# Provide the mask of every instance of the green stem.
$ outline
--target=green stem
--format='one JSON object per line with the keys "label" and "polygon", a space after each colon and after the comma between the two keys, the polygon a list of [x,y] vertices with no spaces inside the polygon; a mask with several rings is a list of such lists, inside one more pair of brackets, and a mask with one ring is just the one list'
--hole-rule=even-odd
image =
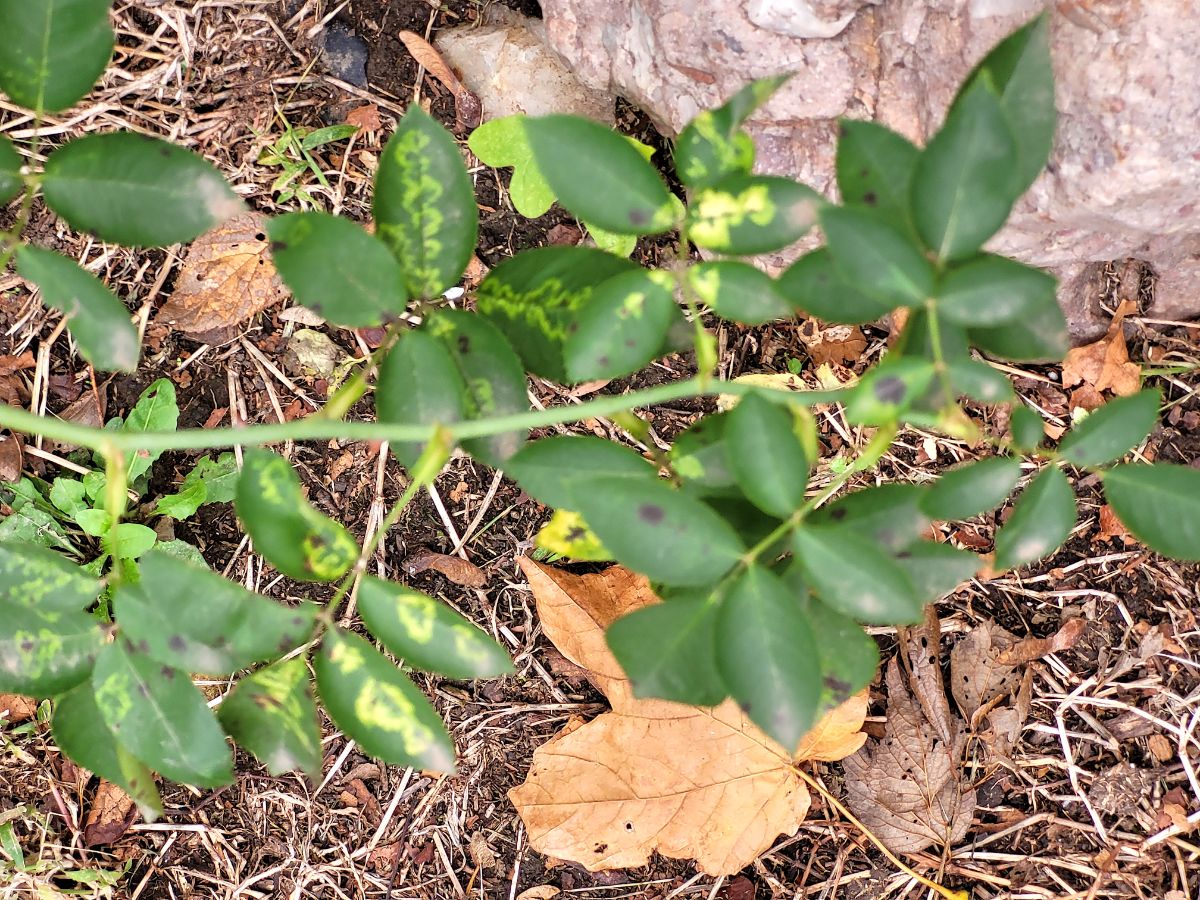
{"label": "green stem", "polygon": [[[376,440],[394,442],[429,442],[438,426],[373,422],[348,422],[309,417],[282,423],[214,429],[183,429],[175,431],[115,432],[38,415],[0,403],[0,427],[101,451],[107,447],[126,452],[140,450],[154,453],[173,450],[196,450],[310,440]],[[762,387],[734,382],[721,382],[702,389],[699,377],[614,396],[605,396],[577,404],[447,425],[447,430],[454,442],[518,430],[564,424],[635,408],[660,404],[691,397],[771,391]],[[791,403],[810,405],[841,401],[845,390],[805,392],[775,391]]]}

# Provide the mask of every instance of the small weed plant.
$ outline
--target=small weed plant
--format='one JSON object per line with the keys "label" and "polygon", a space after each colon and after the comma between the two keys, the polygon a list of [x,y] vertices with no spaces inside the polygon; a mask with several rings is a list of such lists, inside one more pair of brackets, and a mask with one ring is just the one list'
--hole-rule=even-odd
{"label": "small weed plant", "polygon": [[[151,817],[160,808],[153,774],[208,788],[233,779],[231,738],[275,772],[321,770],[316,698],[363,750],[391,763],[452,771],[456,752],[438,713],[394,660],[460,680],[513,671],[503,647],[436,599],[363,573],[379,536],[360,547],[350,531],[309,504],[288,459],[263,447],[292,439],[386,440],[410,481],[376,535],[384,534],[457,447],[514,477],[528,494],[558,510],[547,543],[572,558],[612,558],[647,576],[665,601],[616,622],[608,640],[640,694],[707,706],[732,696],[769,735],[792,747],[818,716],[872,680],[879,658],[862,626],[919,622],[923,608],[983,568],[1002,571],[1044,559],[1065,541],[1078,516],[1067,469],[1093,473],[1128,530],[1158,553],[1200,560],[1200,470],[1122,461],[1155,427],[1162,398],[1150,389],[1095,410],[1050,448],[1037,415],[1017,402],[1007,378],[985,360],[1060,360],[1068,339],[1052,276],[981,250],[1046,163],[1056,123],[1045,17],[1002,41],[969,76],[924,149],[875,123],[844,121],[837,144],[838,204],[787,178],[752,174],[755,146],[740,126],[786,79],[758,80],[690,124],[676,140],[673,163],[685,196],[677,198],[637,146],[599,124],[565,115],[488,122],[470,140],[481,156],[514,167],[514,196],[560,204],[623,251],[636,236],[675,233],[682,251],[673,267],[650,271],[601,248],[558,246],[525,251],[495,267],[475,291],[471,310],[450,308],[441,295],[458,282],[477,243],[477,208],[461,152],[450,135],[414,105],[400,122],[380,158],[373,199],[374,230],[315,210],[277,216],[268,225],[275,265],[296,299],[339,327],[388,326],[384,346],[311,417],[274,425],[196,430],[138,412],[170,388],[160,382],[119,428],[92,428],[0,405],[0,425],[93,450],[102,468],[81,480],[13,488],[49,528],[67,518],[97,541],[107,561],[83,566],[71,546],[13,526],[0,546],[0,690],[53,699],[52,734],[67,756],[125,788]],[[0,201],[20,201],[0,254],[66,318],[77,349],[97,369],[132,371],[139,358],[138,334],[124,305],[102,282],[64,256],[20,241],[35,196],[72,227],[118,245],[157,247],[190,241],[242,210],[242,203],[209,162],[169,142],[131,132],[89,135],[54,149],[37,170],[0,137]],[[851,385],[812,391],[715,378],[716,346],[701,313],[752,325],[802,314],[837,323],[868,323],[900,307],[908,312],[902,332],[882,360]],[[224,450],[246,447],[239,472],[228,455],[208,457],[158,512],[181,518],[202,502],[230,497],[253,546],[277,571],[298,582],[335,584],[331,600],[290,606],[257,594],[164,547],[127,519],[130,490],[165,449]],[[0,89],[35,115],[66,109],[85,95],[112,53],[107,0],[0,0]],[[983,441],[961,398],[1013,406],[1011,433],[988,458],[951,470],[932,485],[888,484],[846,492],[849,481],[872,470],[905,424]],[[725,395],[739,402],[698,422],[655,460],[599,437],[557,436],[527,442],[529,429],[608,415],[635,434],[646,427],[633,410],[688,397]],[[558,408],[529,410],[526,373],[564,384],[625,377],[668,353],[693,350],[698,374],[682,381]],[[820,446],[812,406],[835,403],[872,437],[819,491],[809,487]],[[967,519],[1003,504],[1027,477],[987,559],[925,537],[930,521]],[[825,241],[775,279],[739,258],[784,249],[819,225]],[[240,676],[214,712],[189,675]],[[377,422],[345,422],[346,410],[373,386]],[[370,639],[335,622],[351,589]],[[691,262],[690,246],[710,252],[709,261]],[[405,309],[419,312],[419,327],[400,320]]]}

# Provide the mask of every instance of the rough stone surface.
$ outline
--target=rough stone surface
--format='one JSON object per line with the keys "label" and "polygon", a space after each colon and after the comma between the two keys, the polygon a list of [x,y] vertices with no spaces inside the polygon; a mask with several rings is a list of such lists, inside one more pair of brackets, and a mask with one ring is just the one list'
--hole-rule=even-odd
{"label": "rough stone surface", "polygon": [[1060,122],[1051,162],[988,248],[1055,271],[1064,278],[1060,296],[1076,339],[1092,338],[1104,327],[1095,307],[1096,263],[1132,257],[1150,264],[1158,277],[1152,315],[1172,319],[1200,316],[1200,53],[1200,20],[1193,0],[746,0],[606,0],[542,0],[549,40],[588,85],[622,94],[654,116],[664,130],[676,134],[697,111],[720,102],[748,80],[786,70],[797,74],[752,121],[761,171],[788,174],[832,194],[836,118],[875,118],[921,144],[937,126],[960,81],[994,43],[1046,6],[1053,6],[1052,38]]}
{"label": "rough stone surface", "polygon": [[556,113],[573,113],[610,124],[614,121],[615,97],[610,93],[584,86],[545,43],[545,28],[542,20],[530,19],[502,8],[495,8],[483,27],[466,26],[441,32],[435,43],[445,59],[457,70],[464,84],[480,98],[485,120],[521,113],[535,116]]}

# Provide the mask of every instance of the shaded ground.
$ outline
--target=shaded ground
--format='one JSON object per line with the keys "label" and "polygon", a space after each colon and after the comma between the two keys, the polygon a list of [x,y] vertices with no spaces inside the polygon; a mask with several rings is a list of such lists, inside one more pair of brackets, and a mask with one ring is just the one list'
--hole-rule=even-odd
{"label": "shaded ground", "polygon": [[[458,458],[388,536],[375,564],[381,573],[437,594],[496,635],[515,655],[517,676],[473,685],[421,677],[461,748],[460,774],[449,779],[372,763],[326,723],[324,780],[268,777],[252,759],[240,755],[237,784],[211,793],[166,786],[167,816],[155,825],[136,824],[113,845],[83,848],[80,832],[95,789],[59,757],[44,726],[6,726],[0,751],[0,811],[44,885],[70,886],[63,873],[89,868],[125,873],[108,895],[118,897],[514,898],[528,888],[551,883],[579,898],[918,897],[922,892],[878,855],[853,827],[816,801],[808,822],[739,877],[705,877],[683,862],[658,860],[648,868],[592,875],[533,853],[504,793],[524,778],[533,751],[572,717],[598,713],[601,701],[545,641],[515,563],[548,513],[491,470]],[[979,786],[981,801],[970,837],[943,861],[931,853],[916,858],[916,866],[980,897],[1196,897],[1200,892],[1200,851],[1187,833],[1164,838],[1166,798],[1180,799],[1189,813],[1200,803],[1194,760],[1200,733],[1200,628],[1196,627],[1197,572],[1099,536],[1097,487],[1081,481],[1081,521],[1066,548],[1034,570],[964,586],[940,606],[947,643],[989,617],[1019,634],[1051,634],[1066,617],[1083,615],[1089,630],[1076,648],[1034,664],[1033,712],[1008,765],[991,764],[977,735],[965,776]],[[401,27],[424,33],[475,20],[478,3],[415,0],[229,4],[168,0],[121,11],[117,68],[78,116],[49,122],[48,137],[131,126],[173,136],[217,162],[249,204],[268,213],[280,210],[269,187],[279,172],[258,164],[259,154],[291,125],[324,125],[369,102],[380,107],[385,130],[319,156],[329,188],[308,177],[307,189],[327,209],[361,219],[368,215],[372,166],[396,116],[413,97],[418,69],[394,35]],[[141,314],[148,345],[138,374],[98,382],[111,413],[125,413],[142,388],[163,374],[178,385],[184,425],[201,425],[234,410],[253,423],[308,411],[322,399],[322,385],[302,377],[282,381],[260,359],[277,360],[292,326],[272,311],[221,347],[196,344],[153,323],[153,311],[172,291],[180,249],[137,253],[108,249],[65,233],[45,211],[36,211],[29,236],[90,264]],[[298,466],[313,500],[362,537],[405,486],[403,471],[374,445],[351,442],[283,448]],[[21,397],[59,412],[94,384],[57,325],[11,273],[0,273],[0,353],[34,352],[38,364]],[[504,191],[505,175],[474,167],[483,224],[478,257],[489,267],[524,247],[571,239],[570,218],[557,210],[531,223],[512,213]],[[214,505],[175,529],[215,567],[276,597],[313,596],[312,589],[279,579],[247,550],[230,508]],[[813,367],[797,322],[750,330],[721,324],[722,375]],[[1147,449],[1159,458],[1196,464],[1200,439],[1196,378],[1159,378],[1173,409]],[[313,41],[319,25],[333,13],[368,39],[367,88],[328,78]],[[908,431],[885,462],[880,477],[919,482],[974,452],[962,444]],[[420,547],[449,552],[458,547],[490,576],[485,591],[464,591],[437,575],[405,576],[399,563]],[[1196,362],[1199,328],[1149,332],[1134,319],[1130,351],[1157,364]],[[1068,414],[1055,367],[1013,370],[1020,392],[1055,425]],[[696,416],[703,403],[649,411],[653,440],[661,446]],[[685,376],[691,363],[676,356],[631,379],[600,388],[609,392]],[[863,439],[831,409],[820,423],[828,456]],[[951,529],[956,543],[987,550],[1002,513]],[[191,467],[192,456],[169,453],[155,467],[151,491],[166,492]],[[426,76],[418,95],[446,123],[454,118],[448,94]],[[852,366],[859,371],[883,350],[886,332],[866,328],[867,347]],[[535,380],[531,392],[542,406],[573,400],[563,389]],[[0,129],[20,142],[30,126],[6,107]],[[362,353],[362,335],[326,328],[347,354]],[[622,109],[622,127],[646,139],[649,126],[634,110]],[[595,419],[578,427],[629,441],[613,423]],[[651,265],[672,248],[643,241],[637,256]],[[836,794],[841,768],[833,763],[815,771]],[[26,469],[54,476],[57,464],[30,455]],[[1112,776],[1119,762],[1138,766],[1137,777]],[[878,630],[885,655],[894,648],[894,635]],[[1114,799],[1091,794],[1109,784],[1119,785]],[[0,896],[25,896],[15,880]],[[998,433],[1006,423],[978,410]],[[1114,270],[1109,303],[1122,282]]]}

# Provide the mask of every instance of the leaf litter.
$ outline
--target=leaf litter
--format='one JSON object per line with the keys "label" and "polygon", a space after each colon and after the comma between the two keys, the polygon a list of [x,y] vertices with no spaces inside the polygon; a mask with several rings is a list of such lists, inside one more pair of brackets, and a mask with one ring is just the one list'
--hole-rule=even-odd
{"label": "leaf litter", "polygon": [[795,768],[798,762],[839,760],[861,747],[868,697],[865,690],[825,715],[792,754],[760,732],[730,699],[711,709],[652,699],[638,699],[606,644],[603,630],[620,616],[659,601],[644,578],[616,565],[598,574],[575,575],[522,558],[517,560],[529,581],[544,633],[569,660],[587,669],[593,685],[608,698],[612,710],[587,723],[567,728],[537,750],[527,780],[508,794],[524,822],[533,848],[543,854],[580,863],[591,871],[645,865],[655,851],[667,857],[693,860],[709,875],[733,874],[750,864],[782,835],[794,835],[808,811],[811,799]]}
{"label": "leaf litter", "polygon": [[266,237],[266,217],[257,213],[243,213],[201,236],[189,248],[179,274],[174,292],[157,314],[156,321],[196,339],[228,331],[283,300],[287,293],[269,257],[269,242]]}
{"label": "leaf litter", "polygon": [[902,676],[898,656],[889,661],[884,679],[888,690],[886,735],[843,761],[848,806],[867,828],[894,853],[913,853],[934,845],[951,847],[965,836],[972,823],[976,801],[975,790],[962,782],[962,760],[967,734],[962,722],[952,715],[940,675],[940,627],[934,610],[928,607],[924,626],[901,630],[901,647],[906,659],[907,677]]}

